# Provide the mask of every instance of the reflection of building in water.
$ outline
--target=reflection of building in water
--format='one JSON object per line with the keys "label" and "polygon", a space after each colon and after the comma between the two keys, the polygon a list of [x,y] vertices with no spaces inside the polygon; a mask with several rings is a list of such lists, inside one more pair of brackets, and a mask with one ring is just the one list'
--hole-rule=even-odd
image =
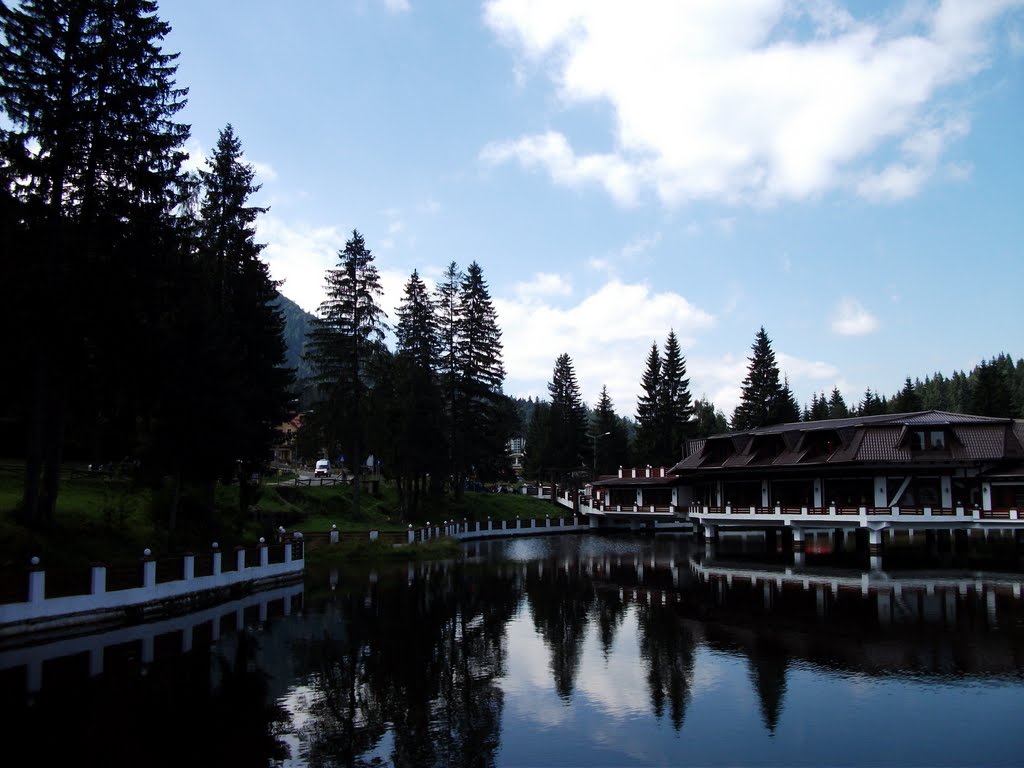
{"label": "reflection of building in water", "polygon": [[1021,669],[1011,636],[1024,617],[1023,576],[964,573],[893,574],[880,571],[864,572],[816,571],[810,569],[746,567],[742,564],[703,563],[691,558],[690,569],[700,582],[707,603],[702,619],[719,636],[737,640],[750,634],[769,635],[788,655],[828,666],[867,672],[955,673],[986,675],[1016,673]]}
{"label": "reflection of building in water", "polygon": [[123,653],[125,646],[137,647],[136,657],[143,666],[154,662],[157,648],[176,649],[181,653],[189,653],[196,642],[207,643],[220,641],[222,632],[243,630],[249,622],[265,623],[275,616],[290,616],[295,606],[300,606],[304,591],[303,584],[297,584],[263,591],[243,598],[172,618],[83,635],[59,636],[48,641],[0,650],[0,671],[24,667],[26,691],[38,691],[44,683],[44,665],[57,660],[78,657],[87,658],[88,676],[103,675],[108,654]]}

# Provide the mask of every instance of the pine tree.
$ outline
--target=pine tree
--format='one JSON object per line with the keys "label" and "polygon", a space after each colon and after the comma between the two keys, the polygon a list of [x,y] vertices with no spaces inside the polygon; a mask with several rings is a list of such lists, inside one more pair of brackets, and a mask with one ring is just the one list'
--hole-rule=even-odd
{"label": "pine tree", "polygon": [[900,393],[893,399],[892,404],[895,413],[910,413],[922,411],[921,400],[909,376],[907,375],[904,386]]}
{"label": "pine tree", "polygon": [[828,401],[828,407],[829,417],[835,419],[847,418],[850,415],[849,410],[838,388],[834,387]]}
{"label": "pine tree", "polygon": [[[354,230],[343,251],[339,251],[339,265],[326,274],[327,297],[320,307],[309,344],[309,358],[315,370],[320,399],[317,405],[315,421],[329,450],[342,448],[348,454],[357,475],[361,470],[367,445],[368,389],[374,385],[375,366],[383,352],[384,322],[385,313],[378,303],[382,290],[372,254],[366,247],[364,237]],[[360,483],[357,479],[353,486],[353,509],[358,515]]]}
{"label": "pine tree", "polygon": [[733,430],[748,430],[776,423],[782,412],[779,405],[782,394],[782,387],[779,380],[779,371],[771,345],[771,341],[762,326],[756,336],[749,362],[748,373],[742,384],[741,402],[734,413],[732,424]]}
{"label": "pine tree", "polygon": [[771,423],[794,423],[800,421],[800,409],[786,377],[783,382],[779,395],[776,402],[776,407],[772,415]]}
{"label": "pine tree", "polygon": [[813,393],[810,411],[810,421],[818,421],[827,420],[830,416],[829,404],[823,392],[821,393]]}
{"label": "pine tree", "polygon": [[459,297],[463,274],[454,261],[449,263],[442,278],[435,287],[434,304],[437,319],[438,339],[438,353],[435,365],[444,408],[444,425],[448,455],[446,476],[452,478],[456,492],[461,485],[461,478],[455,479],[456,468],[462,466],[464,449],[462,435],[465,419],[463,413],[464,407],[459,378],[460,369],[458,344],[461,321]]}
{"label": "pine tree", "polygon": [[983,361],[971,372],[970,393],[970,412],[979,416],[1009,417],[1013,414],[1012,391],[1005,370],[995,358],[990,361]]}
{"label": "pine tree", "polygon": [[586,436],[587,424],[586,410],[582,400],[572,361],[568,354],[562,354],[556,359],[551,381],[548,386],[551,403],[549,430],[549,461],[553,466],[565,471],[589,464],[590,444]]}
{"label": "pine tree", "polygon": [[[397,310],[395,372],[394,377],[392,461],[399,493],[399,502],[403,517],[409,520],[417,515],[421,498],[426,490],[427,476],[445,470],[438,457],[446,455],[441,396],[433,370],[438,348],[437,325],[434,304],[418,272],[414,270],[406,284],[402,301]],[[431,446],[431,450],[422,450],[423,445]]]}
{"label": "pine tree", "polygon": [[618,467],[628,465],[628,437],[622,419],[615,413],[613,403],[607,390],[607,386],[603,386],[599,398],[592,415],[591,431],[595,441],[597,474],[608,474],[616,471]]}
{"label": "pine tree", "polygon": [[[494,476],[504,467],[505,449],[510,432],[510,409],[502,389],[505,373],[502,356],[501,331],[497,322],[497,317],[481,267],[473,261],[462,278],[459,291],[456,334],[456,353],[458,368],[456,384],[463,407],[460,442],[463,447],[462,464],[456,466],[456,479],[461,481],[468,471],[477,471],[486,476]],[[462,483],[457,482],[456,493],[461,495]]]}
{"label": "pine tree", "polygon": [[[199,171],[202,191],[199,220],[195,224],[195,258],[201,280],[200,294],[192,304],[193,311],[203,319],[202,337],[195,339],[196,348],[185,352],[193,359],[192,370],[167,373],[172,382],[180,376],[202,380],[192,382],[188,409],[205,414],[206,438],[198,445],[187,439],[176,448],[187,453],[173,457],[171,465],[210,485],[208,497],[212,506],[212,483],[219,477],[240,480],[239,517],[246,512],[252,497],[248,479],[266,460],[278,436],[278,427],[288,414],[293,372],[285,368],[284,317],[277,305],[277,283],[270,278],[268,265],[259,258],[264,246],[255,242],[255,221],[267,209],[246,204],[259,191],[253,167],[243,162],[242,146],[230,124],[221,132],[207,169]],[[184,393],[166,392],[166,400],[182,399]],[[186,419],[169,427],[180,430],[190,422]],[[174,511],[172,506],[169,527],[174,528]],[[171,402],[172,415],[178,408]]]}
{"label": "pine tree", "polygon": [[660,399],[663,391],[662,380],[662,361],[656,341],[654,342],[648,355],[645,369],[641,381],[641,394],[638,398],[636,414],[637,428],[634,453],[639,463],[651,463],[655,461],[660,449],[660,438],[661,432],[659,419],[662,412]]}
{"label": "pine tree", "polygon": [[[29,353],[23,393],[27,400],[28,443],[23,508],[26,518],[35,523],[52,521],[69,409],[74,405],[83,414],[124,413],[119,423],[132,428],[156,378],[158,335],[167,261],[174,252],[172,211],[180,198],[182,151],[189,128],[173,122],[187,92],[174,86],[175,56],[160,52],[160,42],[170,28],[156,16],[156,3],[146,0],[101,3],[94,0],[26,0],[15,7],[0,6],[0,106],[10,127],[3,131],[1,165],[13,171],[24,217],[20,259],[29,260],[31,267],[15,274],[25,282],[4,288],[24,294],[27,314],[20,319]],[[128,367],[121,352],[126,347],[141,351]],[[98,294],[123,297],[118,304],[93,302]]]}
{"label": "pine tree", "polygon": [[674,463],[681,455],[682,446],[688,435],[688,422],[693,413],[692,399],[689,389],[689,380],[686,376],[686,361],[681,352],[680,345],[673,329],[671,330],[665,344],[665,352],[661,368],[661,383],[658,401],[661,413],[662,432],[659,442],[659,454],[655,458],[658,465]]}

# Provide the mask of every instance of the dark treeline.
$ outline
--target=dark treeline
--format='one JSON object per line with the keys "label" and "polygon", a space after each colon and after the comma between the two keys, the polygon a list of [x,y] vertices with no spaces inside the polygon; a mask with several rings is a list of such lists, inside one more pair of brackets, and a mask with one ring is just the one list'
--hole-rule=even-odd
{"label": "dark treeline", "polygon": [[[256,494],[250,479],[269,461],[282,422],[299,410],[309,411],[300,438],[307,456],[346,457],[356,471],[373,455],[399,483],[402,515],[415,516],[424,493],[462,493],[469,478],[494,479],[506,471],[505,444],[517,421],[514,409],[501,390],[504,375],[500,331],[481,267],[474,261],[464,273],[453,261],[432,297],[414,272],[397,317],[395,352],[383,345],[387,319],[379,304],[381,289],[371,250],[355,231],[326,277],[326,297],[309,329],[292,325],[286,339],[284,313],[305,320],[278,292],[255,238],[255,222],[265,210],[248,202],[260,189],[232,126],[227,124],[202,171],[184,171],[189,126],[176,122],[188,91],[175,83],[177,54],[163,53],[161,43],[169,31],[152,0],[29,0],[12,7],[0,3],[0,105],[8,125],[0,136],[0,222],[9,372],[0,381],[0,451],[25,459],[25,484],[18,511],[28,525],[53,523],[62,465],[70,460],[111,468],[153,487],[157,517],[173,532],[184,514],[207,524],[214,518],[217,483],[239,483],[238,509],[225,523],[240,525]],[[358,515],[360,482],[352,490]]]}
{"label": "dark treeline", "polygon": [[[395,351],[384,346],[386,323],[378,301],[382,292],[372,255],[359,232],[354,233],[339,257],[338,267],[327,274],[328,297],[314,320],[305,358],[313,372],[302,399],[312,403],[299,434],[301,455],[325,455],[361,473],[369,455],[397,485],[401,519],[416,519],[424,510],[423,501],[451,493],[458,500],[470,482],[511,479],[505,445],[519,423],[515,408],[502,391],[504,376],[501,333],[481,266],[474,261],[464,272],[452,261],[432,294],[415,270],[407,281],[397,313]],[[360,483],[354,483],[354,507],[358,513]]]}
{"label": "dark treeline", "polygon": [[3,245],[4,327],[8,329],[7,375],[2,378],[2,443],[5,453],[25,457],[26,473],[20,513],[30,525],[53,522],[63,460],[129,464],[135,475],[165,489],[162,513],[173,531],[185,491],[194,507],[212,509],[214,487],[219,478],[241,478],[240,509],[247,501],[245,479],[266,457],[288,405],[291,372],[283,366],[282,316],[272,303],[277,293],[254,238],[256,217],[264,210],[247,203],[259,187],[230,124],[223,130],[205,169],[190,175],[183,170],[189,126],[175,122],[188,90],[175,85],[176,55],[162,52],[160,44],[169,31],[150,0],[28,0],[12,7],[0,4],[0,103],[7,125],[0,136],[0,232]]}

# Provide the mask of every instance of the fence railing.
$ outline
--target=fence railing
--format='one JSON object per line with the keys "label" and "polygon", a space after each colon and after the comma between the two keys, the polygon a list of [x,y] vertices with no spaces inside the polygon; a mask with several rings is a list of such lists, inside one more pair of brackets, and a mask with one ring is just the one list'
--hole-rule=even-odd
{"label": "fence railing", "polygon": [[960,505],[953,507],[902,507],[846,506],[831,504],[824,507],[812,507],[808,506],[794,507],[777,505],[769,507],[725,504],[725,506],[693,505],[689,508],[690,515],[705,516],[719,515],[734,516],[754,516],[771,515],[787,517],[887,517],[896,518],[909,517],[925,519],[940,518],[950,518],[969,521],[991,520],[1024,521],[1017,508],[999,508],[984,510],[977,507],[970,508]]}
{"label": "fence railing", "polygon": [[150,607],[156,610],[162,605],[235,585],[287,578],[301,574],[304,564],[304,545],[300,533],[297,538],[275,544],[262,542],[256,547],[239,547],[226,555],[218,547],[200,558],[191,553],[175,558],[157,558],[147,549],[139,563],[112,567],[98,564],[77,573],[58,569],[46,570],[35,557],[23,580],[18,573],[13,578],[16,588],[0,590],[0,635],[13,634],[58,626],[88,623],[121,611]]}

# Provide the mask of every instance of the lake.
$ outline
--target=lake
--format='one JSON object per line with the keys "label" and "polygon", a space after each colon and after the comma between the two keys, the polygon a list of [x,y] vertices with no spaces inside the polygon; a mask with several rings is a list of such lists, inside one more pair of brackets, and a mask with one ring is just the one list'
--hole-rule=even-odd
{"label": "lake", "polygon": [[995,541],[970,554],[939,546],[895,549],[872,571],[849,543],[811,537],[801,561],[757,537],[725,539],[714,548],[681,536],[563,535],[465,544],[463,561],[308,570],[305,583],[194,615],[87,636],[50,638],[26,648],[0,648],[0,694],[4,727],[2,764],[295,766],[968,765],[1020,765],[1024,760],[1024,731],[1014,724],[1024,708],[1024,577],[1015,547]]}

